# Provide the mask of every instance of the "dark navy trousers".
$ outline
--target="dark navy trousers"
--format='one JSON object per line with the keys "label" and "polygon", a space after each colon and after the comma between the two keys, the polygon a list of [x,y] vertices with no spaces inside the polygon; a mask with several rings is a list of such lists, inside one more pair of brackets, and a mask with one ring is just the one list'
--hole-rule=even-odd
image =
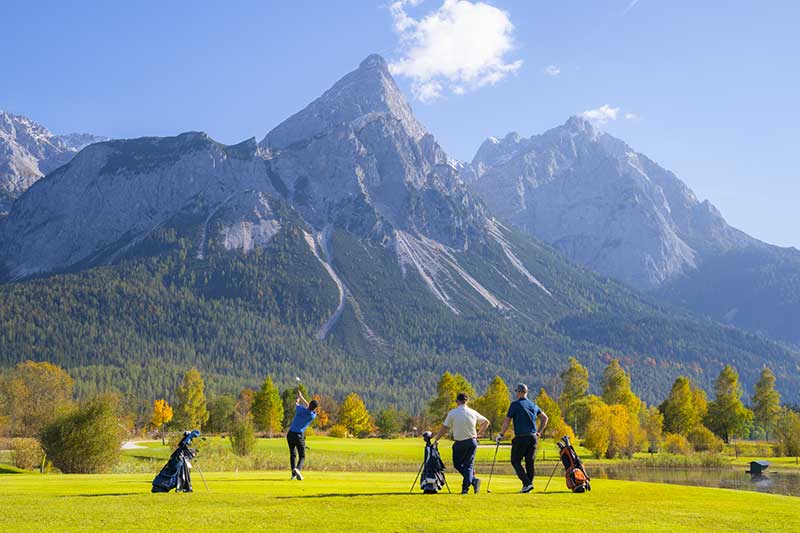
{"label": "dark navy trousers", "polygon": [[453,462],[456,469],[460,472],[463,477],[462,486],[462,492],[467,491],[473,483],[474,477],[474,462],[478,444],[475,438],[456,442],[452,445],[453,457]]}

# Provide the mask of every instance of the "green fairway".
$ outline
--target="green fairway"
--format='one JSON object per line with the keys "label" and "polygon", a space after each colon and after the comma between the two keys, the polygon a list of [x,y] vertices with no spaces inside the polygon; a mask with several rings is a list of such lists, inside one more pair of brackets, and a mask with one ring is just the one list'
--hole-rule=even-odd
{"label": "green fairway", "polygon": [[[343,439],[320,436],[307,437],[307,462],[309,467],[316,470],[357,471],[369,470],[388,471],[415,471],[423,457],[424,444],[421,438],[375,439]],[[230,453],[227,439],[211,436],[208,440],[199,442],[200,454],[198,458],[205,470],[227,471],[240,470],[277,470],[288,467],[288,450],[285,438],[258,439],[255,452],[249,458],[239,458]],[[150,472],[159,468],[161,463],[167,459],[172,450],[169,446],[162,446],[160,442],[151,441],[138,444],[145,448],[125,450],[123,462],[117,467],[116,472]],[[495,450],[494,441],[482,440],[476,456],[476,464],[483,465],[491,463]],[[549,440],[541,443],[537,456],[538,462],[555,461],[558,457],[558,451],[554,442]],[[498,450],[497,458],[498,464],[508,466],[510,459],[510,442],[503,442]],[[450,463],[452,441],[442,440],[439,445],[444,462]],[[590,452],[580,447],[575,447],[583,457],[590,457]]]}
{"label": "green fairway", "polygon": [[[800,531],[798,498],[724,490],[604,480],[593,481],[593,492],[580,495],[565,491],[562,478],[555,478],[548,493],[542,493],[544,479],[538,479],[535,494],[516,494],[519,482],[510,476],[494,476],[491,494],[461,496],[457,494],[421,495],[416,486],[413,494],[407,494],[414,476],[410,474],[309,472],[304,482],[289,481],[285,472],[212,473],[206,475],[211,491],[207,492],[196,470],[193,477],[195,494],[150,494],[151,475],[0,475],[0,531],[14,531],[139,530],[211,531],[218,530],[307,531],[552,531],[573,526],[588,531]],[[452,490],[458,491],[457,474],[449,477]]]}

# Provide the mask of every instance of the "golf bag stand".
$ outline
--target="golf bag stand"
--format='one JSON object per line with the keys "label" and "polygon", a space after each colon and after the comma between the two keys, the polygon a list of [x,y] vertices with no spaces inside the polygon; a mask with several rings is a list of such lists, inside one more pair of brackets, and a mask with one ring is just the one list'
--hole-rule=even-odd
{"label": "golf bag stand", "polygon": [[445,468],[436,446],[431,442],[433,435],[429,430],[422,434],[425,441],[424,461],[420,470],[421,475],[420,480],[420,489],[426,494],[436,494],[446,485],[449,491],[444,472]]}
{"label": "golf bag stand", "polygon": [[197,430],[185,431],[183,436],[176,449],[171,455],[167,463],[153,480],[151,492],[155,493],[160,492],[168,492],[173,489],[177,492],[192,492],[190,473],[192,466],[190,461],[194,458],[197,453],[197,448],[191,448],[192,440],[198,437],[201,433]]}

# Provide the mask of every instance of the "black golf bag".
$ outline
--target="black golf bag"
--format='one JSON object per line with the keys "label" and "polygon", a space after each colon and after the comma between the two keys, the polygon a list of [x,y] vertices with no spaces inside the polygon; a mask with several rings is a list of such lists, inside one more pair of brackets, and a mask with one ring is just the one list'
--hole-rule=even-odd
{"label": "black golf bag", "polygon": [[565,435],[557,444],[560,450],[560,458],[565,470],[565,475],[567,487],[574,492],[581,493],[591,490],[590,479],[582,463],[570,441],[569,437]]}
{"label": "black golf bag", "polygon": [[426,442],[422,472],[420,480],[420,488],[426,494],[436,494],[444,487],[446,483],[444,471],[445,471],[445,466],[438,451],[438,448],[431,443],[432,434],[429,431],[422,435]]}
{"label": "black golf bag", "polygon": [[184,432],[184,436],[179,443],[177,448],[171,455],[167,463],[153,480],[151,492],[155,493],[160,492],[168,492],[174,488],[177,492],[192,492],[192,488],[190,476],[190,470],[192,467],[190,461],[197,454],[197,449],[190,447],[192,440],[201,434],[198,430]]}

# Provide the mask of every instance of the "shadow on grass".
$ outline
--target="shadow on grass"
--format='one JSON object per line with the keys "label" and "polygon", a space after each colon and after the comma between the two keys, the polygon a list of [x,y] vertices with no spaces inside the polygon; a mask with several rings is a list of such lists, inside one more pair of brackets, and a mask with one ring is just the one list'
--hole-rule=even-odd
{"label": "shadow on grass", "polygon": [[114,493],[103,493],[81,494],[77,494],[61,495],[60,498],[68,498],[79,497],[83,498],[106,497],[128,496],[146,494],[143,492],[116,492]]}
{"label": "shadow on grass", "polygon": [[400,492],[378,492],[374,493],[327,493],[310,495],[294,496],[276,496],[275,499],[282,500],[305,499],[330,498],[348,498],[363,497],[386,496],[408,496],[413,495],[416,493]]}

